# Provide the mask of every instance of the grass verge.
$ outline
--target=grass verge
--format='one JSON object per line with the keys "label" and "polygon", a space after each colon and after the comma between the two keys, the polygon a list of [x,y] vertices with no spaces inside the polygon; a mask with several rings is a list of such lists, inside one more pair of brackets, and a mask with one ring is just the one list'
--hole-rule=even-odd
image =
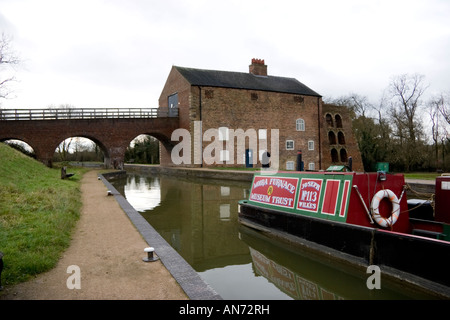
{"label": "grass verge", "polygon": [[442,174],[436,173],[417,172],[415,173],[406,173],[404,174],[405,178],[412,179],[431,180],[435,180],[436,178],[437,177],[441,175]]}
{"label": "grass verge", "polygon": [[0,250],[4,255],[3,259],[4,267],[2,274],[2,285],[12,285],[29,280],[33,276],[52,269],[70,243],[72,230],[79,218],[81,207],[80,181],[83,174],[88,169],[80,168],[70,168],[70,172],[76,173],[72,178],[61,180],[59,168],[52,169],[0,142]]}

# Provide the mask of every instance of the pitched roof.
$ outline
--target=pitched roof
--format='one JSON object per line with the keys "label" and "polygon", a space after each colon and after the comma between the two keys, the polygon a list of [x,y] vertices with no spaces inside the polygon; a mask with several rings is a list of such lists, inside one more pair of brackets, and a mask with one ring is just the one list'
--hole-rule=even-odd
{"label": "pitched roof", "polygon": [[322,97],[320,95],[294,78],[281,77],[275,76],[259,76],[249,73],[211,70],[198,69],[174,66],[180,73],[191,85],[198,86],[220,87],[240,89],[244,89],[266,91],[286,93]]}

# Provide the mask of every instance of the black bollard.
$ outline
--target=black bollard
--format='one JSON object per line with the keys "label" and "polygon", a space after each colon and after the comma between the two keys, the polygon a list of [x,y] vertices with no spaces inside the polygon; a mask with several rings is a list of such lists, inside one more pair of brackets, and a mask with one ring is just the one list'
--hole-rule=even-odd
{"label": "black bollard", "polygon": [[160,258],[154,256],[154,248],[152,247],[148,247],[144,249],[145,250],[143,251],[147,253],[147,257],[143,257],[145,258],[141,259],[145,262],[151,262],[156,261]]}
{"label": "black bollard", "polygon": [[348,157],[348,165],[347,167],[350,172],[351,172],[353,171],[352,166],[352,157],[350,157],[352,156]]}

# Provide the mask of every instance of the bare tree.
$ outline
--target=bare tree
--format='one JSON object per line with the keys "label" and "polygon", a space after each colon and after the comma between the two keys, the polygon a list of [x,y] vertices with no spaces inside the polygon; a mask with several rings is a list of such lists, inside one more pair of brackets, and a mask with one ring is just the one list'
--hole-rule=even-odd
{"label": "bare tree", "polygon": [[417,125],[415,121],[418,110],[422,106],[420,100],[426,89],[424,83],[424,76],[417,74],[411,75],[405,74],[393,78],[389,87],[391,95],[391,99],[392,115],[396,117],[396,121],[404,125],[406,128],[409,140],[414,143],[416,141],[417,133],[416,131]]}
{"label": "bare tree", "polygon": [[66,139],[58,145],[57,149],[55,150],[58,154],[60,158],[60,161],[66,161],[67,159],[68,154],[71,147],[72,141],[73,143],[73,138],[69,138],[67,139]]}
{"label": "bare tree", "polygon": [[424,82],[424,76],[417,74],[411,75],[405,74],[393,78],[389,86],[390,100],[390,113],[392,121],[394,133],[397,139],[400,148],[398,155],[402,157],[407,172],[422,161],[422,156],[418,149],[419,145],[418,140],[422,135],[422,127],[420,122],[416,119],[423,106],[421,99],[426,89]]}
{"label": "bare tree", "polygon": [[15,77],[11,75],[11,68],[20,63],[20,60],[17,55],[13,50],[11,46],[12,41],[10,37],[2,33],[0,40],[0,98],[7,98],[11,92],[8,87],[11,81],[15,81]]}
{"label": "bare tree", "polygon": [[439,111],[443,116],[445,120],[449,125],[450,123],[450,107],[449,103],[450,99],[449,94],[441,94],[440,96],[433,99],[432,103],[437,103]]}

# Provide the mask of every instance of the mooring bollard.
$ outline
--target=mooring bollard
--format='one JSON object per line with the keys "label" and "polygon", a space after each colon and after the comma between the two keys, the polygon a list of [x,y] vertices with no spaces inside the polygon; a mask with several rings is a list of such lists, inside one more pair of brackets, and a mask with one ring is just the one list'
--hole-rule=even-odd
{"label": "mooring bollard", "polygon": [[142,260],[145,262],[150,262],[155,261],[159,259],[158,257],[154,257],[154,248],[152,247],[148,247],[144,249],[144,252],[147,252],[147,257],[144,257]]}
{"label": "mooring bollard", "polygon": [[3,252],[0,251],[0,292],[3,288],[1,281],[1,275],[3,268]]}

